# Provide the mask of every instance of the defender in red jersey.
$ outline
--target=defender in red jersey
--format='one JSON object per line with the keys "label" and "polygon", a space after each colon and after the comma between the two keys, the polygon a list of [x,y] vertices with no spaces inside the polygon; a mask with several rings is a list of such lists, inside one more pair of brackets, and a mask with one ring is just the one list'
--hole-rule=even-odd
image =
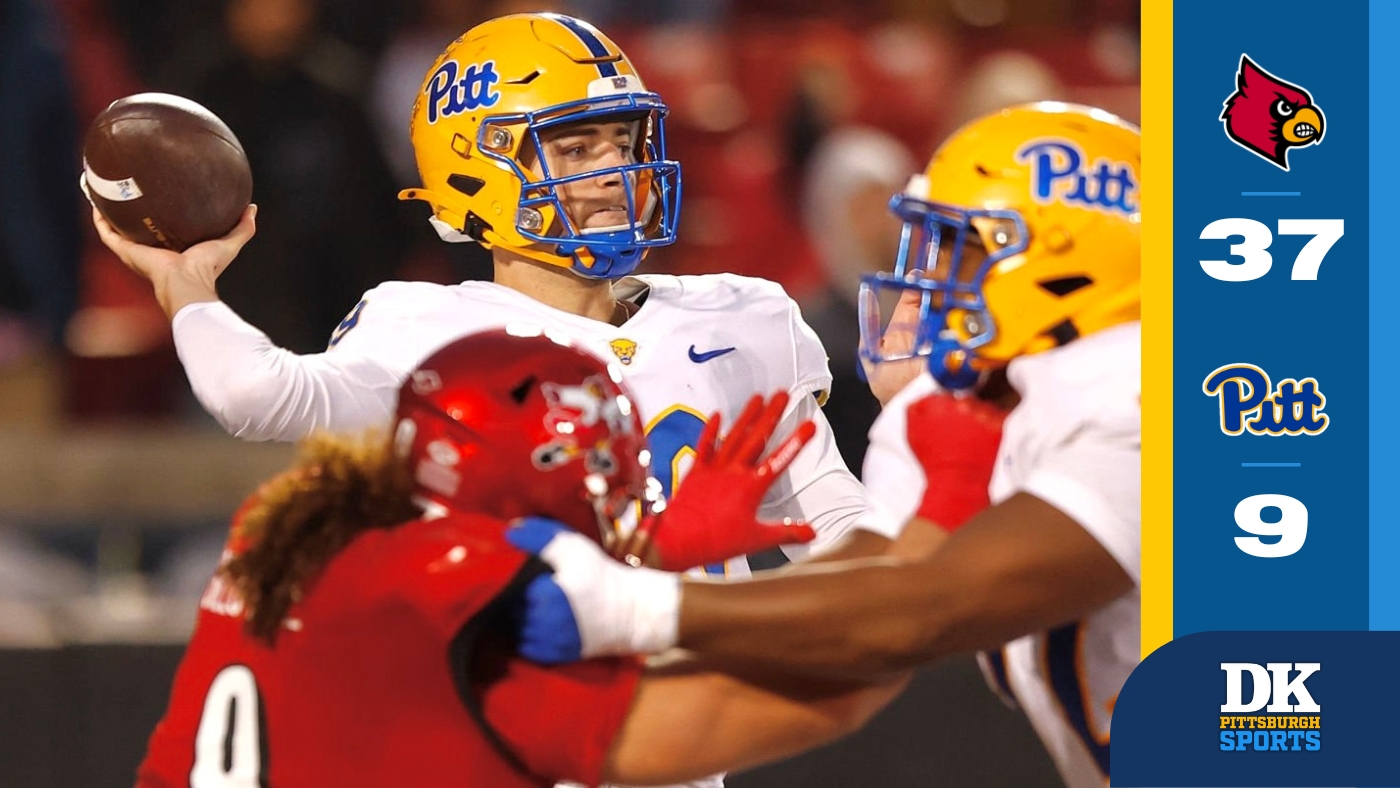
{"label": "defender in red jersey", "polygon": [[[250,786],[545,786],[559,780],[642,784],[680,781],[771,760],[830,740],[863,724],[899,687],[789,681],[785,676],[718,673],[691,662],[651,671],[632,657],[541,668],[514,655],[514,607],[527,583],[549,568],[504,540],[511,518],[546,515],[606,545],[706,560],[809,537],[811,531],[755,522],[757,501],[811,434],[804,428],[761,460],[786,398],[751,405],[717,449],[713,428],[669,509],[657,497],[640,421],[614,367],[558,338],[518,329],[467,337],[432,355],[403,385],[394,437],[310,440],[297,467],[266,484],[237,515],[223,564],[201,600],[197,630],[177,675],[169,708],[151,740],[136,783],[144,788]],[[638,507],[652,544],[613,536],[618,519]],[[732,490],[732,495],[687,502],[687,490]]]}

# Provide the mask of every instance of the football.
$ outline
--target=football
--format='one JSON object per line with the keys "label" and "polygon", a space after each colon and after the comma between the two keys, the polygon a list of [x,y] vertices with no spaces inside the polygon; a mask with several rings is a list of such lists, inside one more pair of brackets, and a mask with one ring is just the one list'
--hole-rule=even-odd
{"label": "football", "polygon": [[234,228],[252,197],[252,178],[245,151],[229,127],[208,109],[190,100],[169,94],[142,93],[117,100],[97,116],[84,137],[82,189],[103,217],[123,236],[138,243],[181,251],[199,242],[222,237]]}

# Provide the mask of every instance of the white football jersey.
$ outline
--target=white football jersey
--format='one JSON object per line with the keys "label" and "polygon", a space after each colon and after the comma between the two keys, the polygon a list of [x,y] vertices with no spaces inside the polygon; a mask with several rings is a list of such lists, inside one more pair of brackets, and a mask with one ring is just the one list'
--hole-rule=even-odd
{"label": "white football jersey", "polygon": [[[776,520],[785,517],[811,522],[819,535],[812,545],[783,548],[794,560],[831,545],[856,525],[865,508],[865,493],[840,456],[818,404],[831,382],[823,347],[781,287],[767,280],[725,274],[705,276],[640,275],[616,283],[618,297],[645,298],[637,312],[620,327],[555,309],[510,288],[484,281],[447,286],[417,282],[388,282],[369,291],[337,330],[326,353],[299,356],[279,348],[217,301],[182,309],[173,322],[177,348],[195,393],[206,408],[234,435],[251,439],[297,440],[318,429],[345,432],[386,425],[392,416],[400,383],[426,357],[457,337],[514,323],[556,330],[603,357],[618,360],[646,424],[655,473],[669,494],[689,467],[704,421],[717,410],[730,425],[753,394],[787,390],[794,397],[778,438],[806,417],[817,421],[818,434],[769,493],[760,516]],[[708,571],[741,578],[749,575],[747,562],[738,558]]]}
{"label": "white football jersey", "polygon": [[[1111,717],[1118,693],[1140,656],[1140,607],[1141,421],[1140,410],[1141,368],[1140,323],[1134,322],[1101,331],[1060,348],[1013,360],[1006,371],[1021,400],[1007,419],[988,493],[993,506],[1023,491],[1044,500],[1075,520],[1117,560],[1135,582],[1134,589],[1083,619],[1051,631],[1027,635],[978,657],[991,684],[1027,714],[1069,788],[1107,786]],[[907,442],[906,408],[938,389],[926,373],[894,397],[873,428],[864,474],[877,523],[887,531],[913,517],[927,484]]]}

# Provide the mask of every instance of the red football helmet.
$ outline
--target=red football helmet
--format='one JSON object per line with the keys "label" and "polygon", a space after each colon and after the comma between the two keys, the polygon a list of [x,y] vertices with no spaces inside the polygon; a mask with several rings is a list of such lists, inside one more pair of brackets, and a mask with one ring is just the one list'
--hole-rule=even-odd
{"label": "red football helmet", "polygon": [[644,517],[660,497],[660,486],[650,476],[650,457],[641,421],[617,368],[564,338],[533,327],[510,327],[461,338],[432,354],[401,386],[394,439],[398,451],[409,458],[420,497],[456,512],[474,512],[506,519],[534,515],[556,519],[607,546],[614,536],[616,523],[637,502]]}

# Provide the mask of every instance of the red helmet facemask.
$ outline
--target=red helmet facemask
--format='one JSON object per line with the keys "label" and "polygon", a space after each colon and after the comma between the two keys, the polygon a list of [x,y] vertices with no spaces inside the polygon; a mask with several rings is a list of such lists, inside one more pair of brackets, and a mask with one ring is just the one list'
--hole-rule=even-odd
{"label": "red helmet facemask", "polygon": [[649,471],[650,458],[641,420],[615,366],[569,343],[528,327],[471,335],[447,345],[425,360],[401,387],[394,440],[398,451],[409,458],[420,498],[452,511],[480,513],[506,520],[524,516],[545,516],[559,521],[607,546],[615,535],[617,521],[631,514],[646,516],[661,492]]}

